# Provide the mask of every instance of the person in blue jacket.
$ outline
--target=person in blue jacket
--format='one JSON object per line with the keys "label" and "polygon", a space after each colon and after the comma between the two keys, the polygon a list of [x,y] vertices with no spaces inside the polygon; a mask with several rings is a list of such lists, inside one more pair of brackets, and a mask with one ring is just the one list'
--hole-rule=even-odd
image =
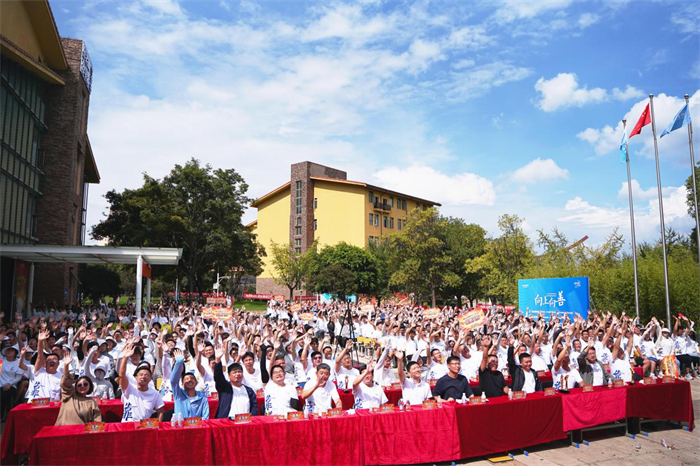
{"label": "person in blue jacket", "polygon": [[234,363],[228,366],[227,370],[228,374],[228,381],[224,375],[221,360],[224,352],[220,345],[216,345],[215,358],[214,377],[216,388],[219,394],[219,401],[216,418],[233,418],[238,414],[250,413],[252,417],[259,415],[256,394],[250,387],[243,385],[243,367],[238,363]]}
{"label": "person in blue jacket", "polygon": [[[209,419],[210,413],[208,398],[205,393],[194,390],[197,384],[197,380],[193,372],[187,372],[183,374],[184,362],[185,361],[184,354],[181,349],[174,349],[173,354],[175,361],[170,377],[173,394],[174,404],[174,416],[181,412],[183,419],[191,417],[200,417],[203,419]],[[180,387],[179,380],[181,377],[183,387]]]}

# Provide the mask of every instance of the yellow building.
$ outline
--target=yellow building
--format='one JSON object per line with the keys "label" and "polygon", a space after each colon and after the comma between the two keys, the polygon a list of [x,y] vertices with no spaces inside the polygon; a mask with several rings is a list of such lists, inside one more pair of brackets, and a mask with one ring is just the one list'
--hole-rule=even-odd
{"label": "yellow building", "polygon": [[[304,252],[315,240],[320,247],[344,242],[360,247],[364,247],[384,234],[403,230],[407,213],[416,208],[426,209],[441,204],[361,182],[347,180],[346,172],[310,162],[302,162],[291,166],[290,181],[256,200],[251,206],[258,209],[257,220],[248,225],[257,233],[259,242],[269,251],[272,242],[279,244],[291,243],[298,252]],[[263,259],[263,271],[257,279],[257,293],[289,294],[287,288],[274,283],[271,253]]]}

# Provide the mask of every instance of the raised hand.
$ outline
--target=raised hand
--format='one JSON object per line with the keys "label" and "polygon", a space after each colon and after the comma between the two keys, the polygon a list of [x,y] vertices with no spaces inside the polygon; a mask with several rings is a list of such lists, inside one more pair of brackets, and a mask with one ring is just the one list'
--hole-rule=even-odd
{"label": "raised hand", "polygon": [[69,353],[64,357],[63,362],[64,366],[67,367],[72,363],[73,359],[70,353]]}
{"label": "raised hand", "polygon": [[224,355],[224,349],[223,347],[220,343],[216,345],[215,350],[215,357],[217,361],[221,359]]}
{"label": "raised hand", "polygon": [[173,357],[176,358],[183,358],[184,360],[184,353],[181,349],[177,348],[176,347],[173,351]]}
{"label": "raised hand", "polygon": [[40,343],[48,339],[50,335],[50,334],[49,330],[45,329],[44,329],[40,331],[38,335],[38,342]]}
{"label": "raised hand", "polygon": [[200,340],[197,344],[197,352],[199,353],[203,353],[204,349],[205,351],[206,346],[204,342],[205,341]]}
{"label": "raised hand", "polygon": [[131,357],[134,353],[135,348],[133,343],[129,341],[124,347],[121,352],[120,357],[124,358],[128,358]]}

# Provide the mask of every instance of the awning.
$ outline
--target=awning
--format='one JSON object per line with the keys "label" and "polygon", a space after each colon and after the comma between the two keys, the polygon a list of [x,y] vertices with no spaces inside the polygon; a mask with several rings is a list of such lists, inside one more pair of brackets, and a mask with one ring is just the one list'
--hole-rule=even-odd
{"label": "awning", "polygon": [[151,248],[129,247],[97,246],[72,246],[50,245],[7,245],[0,245],[0,256],[36,263],[54,263],[58,262],[73,263],[133,264],[137,264],[139,256],[150,265],[176,265],[182,255],[182,249],[176,248]]}

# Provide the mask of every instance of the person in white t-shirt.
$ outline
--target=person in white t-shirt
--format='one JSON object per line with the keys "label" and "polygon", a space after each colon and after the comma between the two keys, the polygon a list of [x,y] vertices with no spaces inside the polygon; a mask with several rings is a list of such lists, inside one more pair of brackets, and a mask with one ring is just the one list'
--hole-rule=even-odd
{"label": "person in white t-shirt", "polygon": [[132,384],[126,376],[127,364],[127,359],[133,355],[134,351],[134,344],[130,341],[121,352],[121,362],[119,368],[119,381],[122,392],[122,400],[124,404],[124,408],[122,418],[122,422],[128,422],[139,421],[149,418],[152,412],[156,412],[159,421],[162,421],[164,403],[159,392],[149,386],[152,379],[152,375],[149,366],[146,364],[137,367],[133,375],[137,385]]}
{"label": "person in white t-shirt", "polygon": [[59,355],[55,353],[45,354],[44,351],[47,346],[47,341],[50,335],[49,330],[41,330],[38,336],[38,352],[33,371],[33,379],[27,392],[27,397],[30,402],[35,399],[40,398],[48,398],[53,401],[59,401],[61,396],[61,375],[59,372]]}
{"label": "person in white t-shirt", "polygon": [[446,365],[442,361],[442,354],[441,350],[437,348],[430,349],[431,362],[429,366],[428,374],[427,376],[428,380],[437,380],[447,374],[448,370]]}
{"label": "person in white t-shirt", "polygon": [[269,383],[265,386],[264,393],[264,415],[285,415],[290,412],[298,410],[298,397],[296,387],[285,382],[285,370],[281,365],[277,364],[271,367],[270,372],[271,378]]}
{"label": "person in white t-shirt", "polygon": [[431,389],[428,383],[421,379],[421,369],[419,364],[414,361],[409,362],[407,366],[409,376],[407,379],[404,371],[403,356],[403,352],[397,352],[396,355],[398,362],[398,374],[400,382],[402,386],[402,398],[412,405],[420,405],[426,400],[432,397]]}
{"label": "person in white t-shirt", "polygon": [[375,382],[374,377],[374,361],[369,361],[365,369],[353,382],[353,391],[355,399],[355,409],[369,409],[387,403],[388,400],[381,385]]}
{"label": "person in white t-shirt", "polygon": [[255,364],[255,355],[251,352],[247,352],[242,355],[243,371],[243,384],[247,386],[257,393],[257,391],[263,388],[263,385],[259,366]]}
{"label": "person in white t-shirt", "polygon": [[351,350],[353,343],[349,338],[346,342],[346,346],[336,359],[335,364],[335,371],[337,375],[337,389],[350,389],[355,378],[361,373],[352,366],[352,358],[349,352]]}
{"label": "person in white t-shirt", "polygon": [[306,383],[302,396],[305,401],[304,410],[305,415],[326,412],[332,408],[331,403],[332,401],[336,407],[342,408],[341,401],[336,386],[329,380],[330,376],[330,368],[327,364],[323,363],[316,368],[316,381]]}
{"label": "person in white t-shirt", "polygon": [[583,383],[583,381],[578,371],[571,363],[571,359],[570,355],[571,347],[570,342],[571,334],[567,334],[566,342],[554,363],[553,370],[553,386],[555,390],[568,389],[574,388]]}

